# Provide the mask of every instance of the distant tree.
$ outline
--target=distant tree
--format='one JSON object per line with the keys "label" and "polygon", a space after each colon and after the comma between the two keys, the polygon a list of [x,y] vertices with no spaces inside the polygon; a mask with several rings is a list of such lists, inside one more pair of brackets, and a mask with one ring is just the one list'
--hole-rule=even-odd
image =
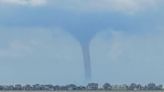
{"label": "distant tree", "polygon": [[60,90],[67,90],[67,86],[60,86]]}
{"label": "distant tree", "polygon": [[45,90],[51,91],[55,90],[53,88],[53,85],[49,84],[47,85],[45,85],[43,86]]}
{"label": "distant tree", "polygon": [[21,84],[16,84],[14,88],[16,90],[22,90],[23,89]]}
{"label": "distant tree", "polygon": [[146,85],[144,85],[143,88],[143,90],[148,90],[148,86]]}
{"label": "distant tree", "polygon": [[[14,86],[13,85],[9,85],[8,88],[8,90],[14,90]],[[22,88],[21,87],[21,89],[22,89]]]}
{"label": "distant tree", "polygon": [[70,84],[66,86],[67,90],[76,90],[77,88],[78,87],[74,84]]}
{"label": "distant tree", "polygon": [[127,84],[123,84],[122,86],[124,90],[128,90],[128,85]]}
{"label": "distant tree", "polygon": [[156,84],[154,83],[149,83],[147,87],[148,87],[148,90],[155,90],[156,88]]}
{"label": "distant tree", "polygon": [[4,88],[1,84],[0,86],[0,90],[4,90]]}
{"label": "distant tree", "polygon": [[137,90],[142,90],[143,88],[141,84],[137,84],[136,87]]}
{"label": "distant tree", "polygon": [[59,90],[60,90],[60,87],[61,86],[57,85],[53,87],[54,91]]}
{"label": "distant tree", "polygon": [[28,84],[24,86],[23,89],[26,90],[32,90],[32,86]]}
{"label": "distant tree", "polygon": [[84,86],[79,86],[78,85],[77,90],[86,90],[86,87]]}
{"label": "distant tree", "polygon": [[41,88],[40,84],[36,84],[32,86],[32,89],[35,90],[41,90]]}
{"label": "distant tree", "polygon": [[111,84],[107,83],[106,82],[103,86],[103,89],[106,90],[112,90],[112,88]]}
{"label": "distant tree", "polygon": [[156,86],[156,90],[163,90],[163,85],[159,84],[161,85]]}
{"label": "distant tree", "polygon": [[129,90],[135,90],[137,88],[137,84],[133,83],[129,85],[131,86],[128,87]]}

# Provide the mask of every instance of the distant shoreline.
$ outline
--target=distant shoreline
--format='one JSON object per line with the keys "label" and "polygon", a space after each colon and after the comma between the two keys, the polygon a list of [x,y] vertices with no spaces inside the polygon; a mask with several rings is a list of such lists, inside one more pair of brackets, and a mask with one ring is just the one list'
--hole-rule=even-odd
{"label": "distant shoreline", "polygon": [[0,91],[1,92],[164,92],[164,90],[134,90],[136,91],[132,90],[65,90],[61,91],[63,90],[57,91],[34,91],[20,90],[2,90],[4,91]]}
{"label": "distant shoreline", "polygon": [[88,83],[88,84],[84,86],[74,85],[76,84],[60,85],[54,85],[50,84],[46,85],[39,84],[29,85],[30,84],[23,85],[19,84],[11,85],[0,85],[0,92],[19,92],[17,91],[22,92],[74,92],[72,91],[77,92],[96,92],[94,91],[101,92],[108,92],[106,91],[111,92],[164,92],[164,88],[162,84],[158,85],[154,83],[150,83],[146,85],[136,84],[137,83],[132,83],[129,85],[125,84],[119,85],[112,85],[109,83],[105,83],[102,85],[97,84],[99,83]]}

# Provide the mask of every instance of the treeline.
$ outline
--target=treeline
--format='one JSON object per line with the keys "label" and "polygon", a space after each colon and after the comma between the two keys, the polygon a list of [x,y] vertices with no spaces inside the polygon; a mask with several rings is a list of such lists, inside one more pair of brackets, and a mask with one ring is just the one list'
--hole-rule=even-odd
{"label": "treeline", "polygon": [[100,86],[98,83],[89,83],[85,86],[78,86],[74,84],[64,85],[65,86],[57,85],[50,85],[52,84],[46,85],[37,84],[33,85],[27,85],[29,84],[25,85],[18,84],[14,85],[0,85],[0,90],[10,90],[10,91],[14,90],[18,91],[18,90],[22,91],[20,90],[29,91],[56,91],[60,90],[58,91],[62,90],[60,91],[64,90],[62,91],[73,90],[163,90],[163,85],[157,85],[154,83],[150,83],[146,85],[136,84],[137,83],[132,83],[129,85],[125,84],[121,85],[111,85],[110,83],[106,83]]}

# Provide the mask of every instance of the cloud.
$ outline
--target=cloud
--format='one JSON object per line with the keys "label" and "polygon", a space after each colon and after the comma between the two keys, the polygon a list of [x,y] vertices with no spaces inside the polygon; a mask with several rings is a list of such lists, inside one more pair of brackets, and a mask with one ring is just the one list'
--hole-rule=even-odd
{"label": "cloud", "polygon": [[13,5],[30,6],[41,6],[45,5],[45,6],[58,9],[71,10],[78,12],[97,12],[101,11],[106,12],[119,12],[124,13],[131,14],[142,11],[149,10],[147,9],[151,10],[156,8],[163,4],[163,0],[0,0],[0,4],[2,5],[4,4]]}
{"label": "cloud", "polygon": [[[52,29],[40,28],[1,28],[0,31],[0,72],[5,71],[7,71],[2,74],[1,78],[2,78],[1,82],[6,84],[7,83],[42,83],[53,83],[51,84],[58,83],[69,83],[77,81],[78,82],[75,83],[80,82],[84,79],[83,68],[82,54],[80,46],[80,44],[69,34],[60,29],[56,28]],[[67,73],[69,72],[74,72],[72,73]]]}
{"label": "cloud", "polygon": [[127,13],[131,14],[136,12],[143,11],[148,9],[152,9],[158,7],[158,5],[164,1],[160,0],[66,0],[68,1],[62,0],[54,0],[52,4],[56,4],[54,5],[61,8],[70,9],[71,9],[79,11],[84,11],[84,12],[88,11],[88,12],[92,11],[96,12],[101,11],[114,11],[118,12]]}
{"label": "cloud", "polygon": [[0,52],[0,57],[3,58],[7,57],[8,58],[17,58],[24,57],[24,56],[32,53],[32,50],[30,46],[25,44],[24,42],[16,41],[18,40],[14,40],[12,41],[8,44],[7,48],[3,49],[5,48],[2,49],[1,47]]}
{"label": "cloud", "polygon": [[[46,52],[48,52],[50,50],[51,53],[54,49],[54,52],[59,52],[58,54],[52,56],[55,57],[56,55],[56,58],[67,58],[67,59],[71,57],[71,56],[69,57],[68,55],[64,56],[66,55],[62,55],[69,50],[65,47],[65,52],[63,48],[61,53],[60,50],[61,49],[55,49],[66,45],[63,44],[68,44],[68,46],[73,47],[75,46],[69,44],[69,41],[75,40],[70,36],[70,35],[65,32],[64,32],[60,29],[53,29],[53,31],[48,30],[50,29],[42,28],[7,28],[5,29],[1,29],[0,33],[1,37],[0,38],[3,40],[0,40],[1,44],[5,45],[1,47],[0,48],[0,57],[3,58],[5,57],[10,58],[10,56],[20,56],[17,58],[24,56],[29,56],[35,53],[37,53],[36,51],[40,50],[43,51],[43,53],[39,53],[44,55],[44,50]],[[4,37],[4,35],[8,35],[11,37]],[[64,39],[66,38],[69,39],[69,40]],[[10,31],[13,30],[13,32]],[[72,55],[71,53],[70,55]],[[63,46],[60,46],[61,45]],[[4,54],[5,53],[7,54]]]}
{"label": "cloud", "polygon": [[0,4],[3,5],[3,4],[10,5],[14,5],[27,6],[41,6],[46,4],[48,2],[45,0],[0,0]]}
{"label": "cloud", "polygon": [[[103,32],[97,35],[92,42],[91,47],[91,54],[92,58],[93,70],[94,80],[96,80],[100,82],[110,81],[114,83],[138,82],[143,83],[149,82],[151,80],[155,82],[160,83],[164,80],[160,80],[164,75],[164,74],[160,71],[164,69],[162,65],[164,64],[164,41],[163,43],[164,37],[164,31],[162,30],[158,30],[158,29],[153,31],[141,32],[137,34],[131,33],[129,33],[125,31],[113,31],[113,30]],[[160,76],[155,76],[158,75]]]}

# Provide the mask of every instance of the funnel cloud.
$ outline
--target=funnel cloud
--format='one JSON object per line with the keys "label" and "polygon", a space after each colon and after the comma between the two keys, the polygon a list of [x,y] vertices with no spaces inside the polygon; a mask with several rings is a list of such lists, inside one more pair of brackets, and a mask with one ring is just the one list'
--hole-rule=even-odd
{"label": "funnel cloud", "polygon": [[81,47],[82,45],[82,50],[84,63],[85,75],[85,77],[86,81],[90,81],[91,79],[91,61],[89,48],[89,44],[82,44]]}

